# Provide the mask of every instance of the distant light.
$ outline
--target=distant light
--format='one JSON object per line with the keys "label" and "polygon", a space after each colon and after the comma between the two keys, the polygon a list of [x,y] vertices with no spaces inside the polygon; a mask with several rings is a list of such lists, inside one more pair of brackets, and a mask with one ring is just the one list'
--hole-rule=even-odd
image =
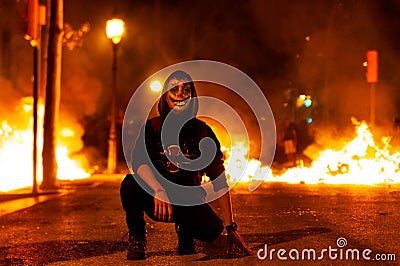
{"label": "distant light", "polygon": [[307,97],[304,101],[304,106],[307,108],[311,106],[312,104],[312,99],[308,98]]}
{"label": "distant light", "polygon": [[300,100],[303,101],[306,99],[306,95],[304,94],[300,94],[299,97]]}
{"label": "distant light", "polygon": [[157,80],[155,81],[153,81],[150,85],[151,90],[155,92],[157,92],[161,91],[162,87],[161,83]]}
{"label": "distant light", "polygon": [[311,37],[310,36],[306,36],[305,39],[305,41],[309,42],[311,39]]}
{"label": "distant light", "polygon": [[368,65],[367,61],[364,61],[363,63],[363,67],[367,67]]}
{"label": "distant light", "polygon": [[313,120],[310,116],[307,120],[307,123],[310,124],[311,124]]}
{"label": "distant light", "polygon": [[111,39],[114,44],[118,44],[120,42],[125,29],[125,23],[121,19],[113,18],[115,19],[108,20],[106,24],[106,32],[107,38]]}

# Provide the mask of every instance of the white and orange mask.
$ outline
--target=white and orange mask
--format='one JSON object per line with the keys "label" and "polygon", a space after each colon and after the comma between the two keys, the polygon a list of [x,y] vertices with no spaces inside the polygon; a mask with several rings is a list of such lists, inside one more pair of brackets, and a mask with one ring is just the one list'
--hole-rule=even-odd
{"label": "white and orange mask", "polygon": [[170,108],[176,112],[181,112],[187,109],[188,106],[190,102],[190,100],[192,96],[192,90],[191,85],[189,81],[185,79],[178,79],[174,78],[169,81],[168,86],[168,90],[166,100],[168,104],[169,108]]}

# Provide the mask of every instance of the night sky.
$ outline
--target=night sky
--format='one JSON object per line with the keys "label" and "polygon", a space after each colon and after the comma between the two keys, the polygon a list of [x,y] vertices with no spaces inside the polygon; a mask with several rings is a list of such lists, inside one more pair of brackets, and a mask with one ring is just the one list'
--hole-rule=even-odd
{"label": "night sky", "polygon": [[[348,141],[355,133],[351,118],[368,121],[370,117],[370,85],[366,82],[364,64],[367,50],[376,49],[379,53],[379,80],[376,86],[376,103],[374,136],[392,136],[392,145],[400,143],[393,127],[393,121],[400,118],[400,37],[400,2],[395,0],[346,0],[327,1],[311,0],[291,1],[287,0],[211,1],[122,0],[112,1],[100,0],[96,1],[64,0],[64,28],[78,30],[85,23],[90,23],[90,29],[83,37],[83,44],[72,49],[65,45],[63,49],[60,125],[75,132],[73,144],[69,149],[72,153],[80,151],[92,162],[101,162],[107,156],[110,106],[110,97],[112,90],[112,46],[105,33],[106,21],[114,16],[118,16],[126,21],[126,31],[118,51],[117,85],[118,89],[118,109],[122,115],[136,89],[150,76],[167,66],[189,60],[204,59],[227,63],[246,73],[259,85],[271,106],[278,131],[284,118],[291,117],[296,109],[295,121],[299,126],[299,137],[302,147],[312,152],[338,145],[339,138]],[[24,37],[23,13],[27,0],[0,0],[0,121],[10,121],[14,127],[26,128],[28,118],[22,118],[18,113],[21,97],[32,96],[33,51]],[[256,155],[260,146],[260,130],[251,109],[236,97],[227,96],[226,89],[215,89],[206,85],[197,87],[199,95],[212,96],[231,105],[243,119],[250,136],[250,156]],[[312,108],[296,107],[292,104],[286,105],[291,94],[297,97],[300,92],[312,95],[313,103]],[[309,117],[313,118],[312,124],[307,125],[304,121]],[[123,162],[123,155],[121,151],[118,158]],[[136,130],[141,127],[133,123]]]}
{"label": "night sky", "polygon": [[[187,60],[204,59],[218,61],[229,64],[245,72],[260,86],[267,98],[278,122],[288,115],[288,109],[284,105],[290,91],[310,93],[314,100],[310,114],[316,121],[331,121],[336,124],[350,124],[350,117],[367,120],[369,116],[369,85],[365,80],[365,70],[362,64],[366,59],[366,50],[375,49],[379,51],[379,81],[377,85],[376,119],[378,124],[387,125],[400,115],[400,78],[398,74],[400,63],[400,2],[395,0],[358,0],[328,1],[306,0],[298,1],[280,0],[224,1],[220,0],[206,1],[131,1],[89,1],[65,0],[64,5],[64,22],[70,24],[77,31],[85,21],[90,24],[90,31],[84,35],[83,46],[71,49],[63,47],[62,91],[61,113],[73,117],[78,121],[86,117],[104,119],[108,114],[112,72],[112,53],[111,42],[105,37],[105,21],[116,14],[126,21],[126,33],[118,50],[118,101],[122,113],[136,88],[148,77],[164,67]],[[31,93],[32,49],[23,38],[20,13],[17,7],[28,1],[1,0],[1,28],[12,27],[11,48],[13,56],[2,55],[2,63],[9,61],[10,67],[3,67],[2,93],[2,109],[12,102],[9,98],[19,94],[27,95]],[[3,45],[1,51],[7,51],[7,46]],[[224,96],[214,95],[222,100]],[[15,12],[7,12],[11,7]]]}
{"label": "night sky", "polygon": [[[347,123],[352,115],[367,120],[369,101],[369,86],[365,81],[365,70],[362,65],[367,49],[377,49],[379,53],[379,82],[377,86],[377,120],[393,120],[398,114],[399,91],[400,81],[398,74],[400,53],[398,33],[400,29],[400,2],[392,0],[385,1],[373,0],[319,1],[308,0],[296,1],[220,1],[119,1],[113,4],[109,1],[97,1],[95,6],[91,1],[65,1],[65,22],[77,28],[86,21],[90,23],[92,29],[85,37],[83,47],[64,52],[64,83],[76,72],[86,71],[86,77],[96,84],[93,92],[98,100],[96,108],[90,111],[100,112],[107,101],[111,85],[111,45],[105,36],[105,21],[115,13],[126,21],[126,34],[120,46],[118,68],[119,101],[123,110],[137,86],[153,73],[168,65],[188,60],[205,59],[218,61],[233,65],[248,74],[261,87],[278,119],[285,115],[285,93],[289,89],[310,93],[314,96],[315,117]],[[64,87],[72,87],[76,85],[70,84]]]}

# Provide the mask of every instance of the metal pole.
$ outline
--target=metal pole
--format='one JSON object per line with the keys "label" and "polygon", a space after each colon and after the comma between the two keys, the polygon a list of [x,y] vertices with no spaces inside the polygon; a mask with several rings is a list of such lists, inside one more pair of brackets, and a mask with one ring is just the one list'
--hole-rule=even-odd
{"label": "metal pole", "polygon": [[117,76],[116,78],[117,70],[117,44],[112,43],[113,47],[113,55],[112,78],[112,85],[111,100],[110,127],[108,145],[109,143],[108,150],[108,166],[107,171],[110,175],[116,172],[117,156],[117,149],[116,118],[116,99],[117,89],[116,82]]}
{"label": "metal pole", "polygon": [[370,126],[373,127],[375,123],[375,83],[370,83]]}
{"label": "metal pole", "polygon": [[38,118],[38,58],[39,50],[36,44],[33,48],[34,50],[33,65],[34,63],[33,70],[33,74],[34,78],[33,83],[33,179],[32,194],[36,194],[38,193],[37,184],[37,140]]}

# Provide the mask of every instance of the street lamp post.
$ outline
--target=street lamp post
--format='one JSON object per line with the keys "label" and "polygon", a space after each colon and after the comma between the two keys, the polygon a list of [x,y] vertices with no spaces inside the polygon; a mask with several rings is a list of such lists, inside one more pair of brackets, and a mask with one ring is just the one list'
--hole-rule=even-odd
{"label": "street lamp post", "polygon": [[116,120],[116,110],[117,88],[116,76],[117,72],[117,47],[121,40],[122,36],[124,32],[124,23],[121,19],[113,18],[115,19],[108,20],[106,26],[106,32],[107,38],[112,41],[113,58],[112,73],[112,86],[111,99],[110,122],[110,126],[108,144],[108,160],[107,171],[110,175],[116,172],[117,160],[117,143]]}

